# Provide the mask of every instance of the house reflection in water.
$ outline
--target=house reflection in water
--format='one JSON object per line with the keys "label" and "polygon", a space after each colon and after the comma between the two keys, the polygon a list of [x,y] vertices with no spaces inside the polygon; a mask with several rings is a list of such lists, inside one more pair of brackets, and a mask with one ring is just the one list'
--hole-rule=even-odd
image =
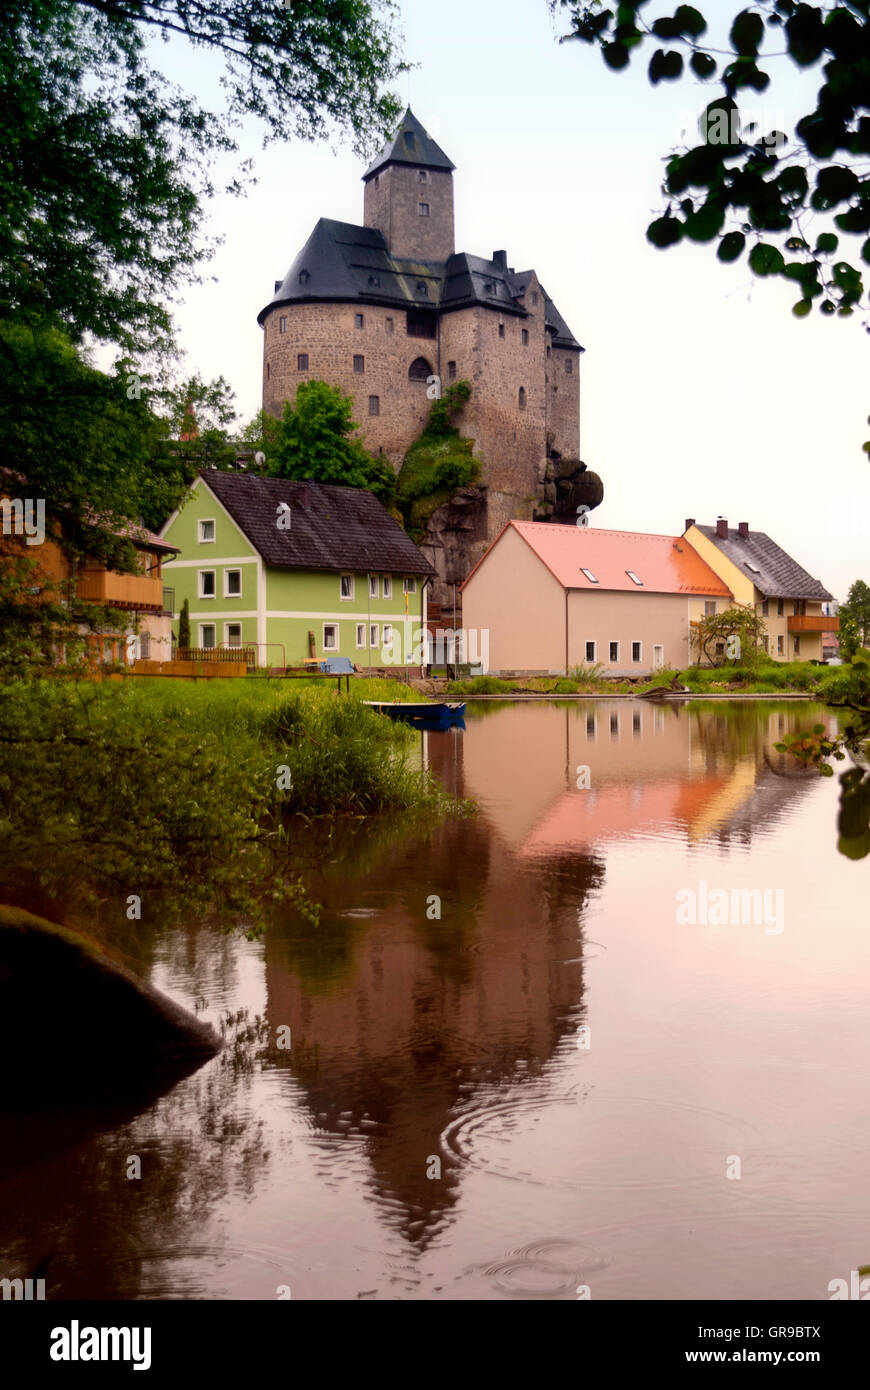
{"label": "house reflection in water", "polygon": [[[364,864],[348,857],[327,868],[312,890],[324,905],[321,926],[315,934],[286,923],[269,932],[266,948],[267,1016],[271,1035],[283,1023],[292,1027],[293,1050],[273,1056],[298,1081],[328,1156],[339,1141],[360,1144],[370,1165],[370,1187],[384,1219],[420,1249],[441,1231],[459,1196],[462,1166],[445,1135],[458,1117],[491,1111],[517,1085],[550,1096],[561,1086],[557,1054],[569,1048],[585,1016],[583,958],[586,908],[604,886],[608,844],[655,837],[691,844],[709,838],[741,842],[761,820],[779,817],[804,786],[771,765],[772,743],[801,722],[801,710],[765,713],[754,707],[660,707],[628,700],[490,707],[470,713],[468,729],[423,736],[423,758],[446,789],[479,802],[479,817],[444,821],[428,834],[402,842],[394,837]],[[434,894],[440,899],[440,920],[426,916]],[[433,1157],[441,1161],[442,1178],[430,1178]],[[589,789],[577,784],[588,767]]]}

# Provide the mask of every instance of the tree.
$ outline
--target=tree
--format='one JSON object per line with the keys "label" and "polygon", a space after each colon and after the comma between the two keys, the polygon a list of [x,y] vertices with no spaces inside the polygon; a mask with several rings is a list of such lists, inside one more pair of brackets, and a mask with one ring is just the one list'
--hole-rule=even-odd
{"label": "tree", "polygon": [[178,642],[178,648],[189,649],[191,644],[191,636],[189,606],[189,599],[185,597],[179,619]]}
{"label": "tree", "polygon": [[852,658],[858,649],[870,647],[870,587],[864,580],[856,580],[849,589],[847,600],[839,609],[841,651]]}
{"label": "tree", "polygon": [[[765,0],[735,15],[725,51],[715,38],[707,42],[707,20],[699,10],[683,3],[656,18],[639,13],[649,0],[629,0],[607,9],[601,0],[549,0],[551,12],[567,12],[572,31],[562,37],[598,45],[609,69],[623,70],[633,57],[652,48],[647,74],[652,85],[690,75],[702,83],[721,84],[722,91],[699,114],[700,143],[671,155],[666,163],[663,192],[667,204],[647,229],[647,238],[658,248],[670,247],[684,241],[717,243],[717,258],[726,263],[737,261],[748,247],[748,267],[758,278],[779,277],[792,283],[798,296],[792,312],[800,319],[817,307],[822,314],[848,317],[865,306],[865,265],[870,262],[870,32],[870,9],[864,0],[811,4],[796,0]],[[739,97],[769,91],[771,66],[783,55],[807,75],[807,108],[791,134],[741,123]],[[842,239],[851,240],[854,250],[840,248]],[[776,51],[762,51],[769,39]]]}
{"label": "tree", "polygon": [[702,656],[714,667],[730,662],[733,666],[751,666],[757,661],[762,640],[766,633],[766,626],[760,615],[752,608],[734,605],[723,611],[702,617],[691,627],[691,642],[698,655],[698,665]]}
{"label": "tree", "polygon": [[358,440],[349,438],[358,425],[352,419],[353,399],[343,395],[340,389],[318,380],[309,380],[299,386],[294,404],[286,402],[267,469],[274,476],[368,489],[386,506],[390,505],[395,489],[395,475],[388,461],[369,454]]}
{"label": "tree", "polygon": [[[73,0],[5,0],[0,12],[0,315],[32,322],[51,313],[65,325],[74,343],[89,336],[119,345],[142,361],[150,350],[166,350],[172,339],[169,304],[182,284],[198,280],[198,268],[214,246],[203,237],[204,204],[214,191],[211,173],[218,157],[236,152],[234,131],[244,117],[255,116],[265,129],[264,140],[319,139],[332,129],[351,134],[355,148],[369,147],[396,123],[399,100],[382,92],[404,66],[397,59],[393,0]],[[224,109],[210,112],[193,94],[169,84],[150,63],[145,40],[155,36],[218,53],[224,62]],[[238,194],[250,175],[249,164],[240,165],[228,189]]]}

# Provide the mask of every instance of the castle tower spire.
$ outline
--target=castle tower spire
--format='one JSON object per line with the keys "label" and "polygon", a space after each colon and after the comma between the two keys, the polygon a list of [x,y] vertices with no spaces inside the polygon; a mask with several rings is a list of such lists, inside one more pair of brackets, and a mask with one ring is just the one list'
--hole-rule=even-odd
{"label": "castle tower spire", "polygon": [[391,255],[400,258],[444,263],[455,250],[453,182],[454,164],[408,108],[397,131],[364,174],[364,225],[383,232]]}

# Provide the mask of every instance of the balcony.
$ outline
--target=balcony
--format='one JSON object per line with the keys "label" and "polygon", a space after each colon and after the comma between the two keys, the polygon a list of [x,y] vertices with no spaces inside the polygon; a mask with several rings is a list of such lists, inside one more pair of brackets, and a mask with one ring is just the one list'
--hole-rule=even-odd
{"label": "balcony", "polygon": [[79,572],[76,582],[76,594],[78,599],[133,610],[149,609],[159,611],[163,609],[163,586],[162,579],[141,575],[91,570]]}
{"label": "balcony", "polygon": [[787,618],[787,632],[796,634],[805,633],[838,632],[839,628],[839,618],[835,616],[811,615],[796,616],[792,615]]}

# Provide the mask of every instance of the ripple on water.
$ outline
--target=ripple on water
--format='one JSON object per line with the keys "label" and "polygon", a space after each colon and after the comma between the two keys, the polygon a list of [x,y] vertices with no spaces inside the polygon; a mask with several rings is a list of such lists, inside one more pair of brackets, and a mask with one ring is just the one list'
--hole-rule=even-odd
{"label": "ripple on water", "polygon": [[591,1274],[606,1267],[607,1261],[603,1254],[594,1247],[567,1240],[546,1239],[534,1242],[509,1253],[507,1258],[482,1268],[483,1276],[500,1292],[522,1298],[553,1298],[576,1293],[577,1286]]}
{"label": "ripple on water", "polygon": [[464,1111],[446,1126],[440,1136],[444,1150],[460,1163],[510,1181],[555,1188],[650,1190],[721,1182],[727,1156],[739,1151],[744,1157],[758,1132],[754,1125],[736,1115],[663,1099],[625,1096],[570,1095],[550,1096],[540,1093],[519,1095]]}

